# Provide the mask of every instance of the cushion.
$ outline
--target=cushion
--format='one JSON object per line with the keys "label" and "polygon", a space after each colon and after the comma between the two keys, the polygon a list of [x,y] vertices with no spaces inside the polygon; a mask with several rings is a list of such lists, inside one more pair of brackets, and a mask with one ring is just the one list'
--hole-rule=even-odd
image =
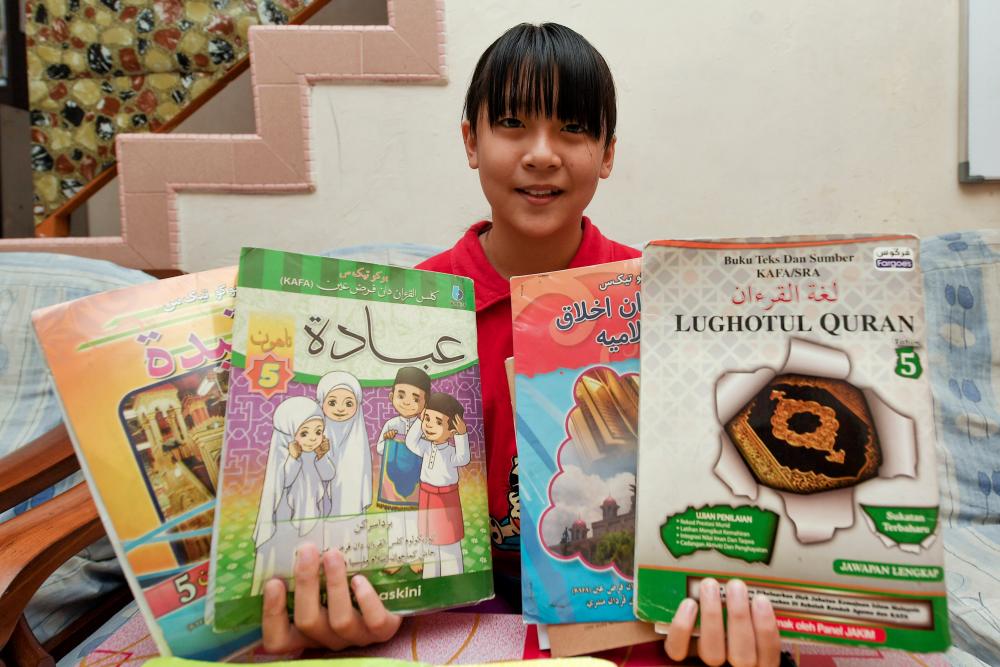
{"label": "cushion", "polygon": [[947,526],[984,522],[997,523],[1000,519],[1000,403],[996,392],[1000,387],[1000,347],[993,337],[1000,336],[1000,230],[949,234],[925,239],[921,247],[927,319],[927,338],[938,439],[943,522]]}
{"label": "cushion", "polygon": [[994,564],[1000,560],[1000,524],[974,525],[947,527],[944,532],[945,566],[948,595],[949,619],[953,648],[948,654],[951,665],[979,664],[1000,665],[1000,577]]}
{"label": "cushion", "polygon": [[[954,651],[948,655],[954,664],[1000,664],[1000,578],[995,564],[1000,557],[1000,380],[1000,262],[1000,230],[946,234],[925,239],[921,246],[926,306],[929,365],[938,440],[938,460],[950,619]],[[963,653],[969,661],[957,659]]]}
{"label": "cushion", "polygon": [[[64,255],[39,253],[0,253],[0,456],[4,456],[58,425],[63,419],[51,383],[47,367],[35,340],[30,317],[35,309],[100,292],[155,280],[151,276],[107,262]],[[29,624],[40,640],[45,641],[81,613],[95,596],[124,582],[107,540],[102,540],[74,557],[53,574],[34,597],[27,611]],[[22,512],[81,481],[80,472],[0,515],[0,521]]]}

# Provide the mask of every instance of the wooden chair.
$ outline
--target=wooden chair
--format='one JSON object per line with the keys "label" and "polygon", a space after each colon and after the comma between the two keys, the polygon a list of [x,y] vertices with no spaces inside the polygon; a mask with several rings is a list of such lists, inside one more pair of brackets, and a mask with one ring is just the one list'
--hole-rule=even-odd
{"label": "wooden chair", "polygon": [[[69,490],[5,522],[0,524],[0,666],[47,666],[76,646],[125,605],[132,596],[125,585],[97,600],[91,612],[41,645],[28,627],[24,612],[29,601],[48,576],[71,557],[103,536],[105,532],[86,484],[82,482]],[[79,469],[69,436],[63,425],[56,428],[0,460],[0,511],[5,511],[28,499]]]}
{"label": "wooden chair", "polygon": [[[96,600],[90,612],[45,642],[40,644],[31,631],[24,616],[26,606],[43,582],[61,565],[80,551],[106,534],[86,483],[81,482],[69,490],[31,509],[0,524],[0,667],[50,665],[81,643],[133,598],[128,586],[122,586]],[[78,470],[79,465],[65,425],[60,425],[31,442],[0,459],[0,513],[5,511],[32,497]],[[146,272],[160,279],[182,275],[182,270],[162,269]]]}

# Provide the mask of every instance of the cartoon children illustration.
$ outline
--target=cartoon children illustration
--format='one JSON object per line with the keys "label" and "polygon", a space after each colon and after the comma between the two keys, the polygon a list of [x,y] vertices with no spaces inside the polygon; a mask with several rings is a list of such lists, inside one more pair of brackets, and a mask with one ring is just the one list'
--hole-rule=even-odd
{"label": "cartoon children illustration", "polygon": [[459,468],[468,464],[471,458],[469,440],[462,406],[453,396],[435,391],[429,396],[419,424],[415,423],[407,433],[405,444],[410,451],[422,458],[420,474],[419,509],[419,534],[425,549],[423,579],[460,574],[464,571],[461,543],[464,536],[464,523],[459,490]]}
{"label": "cartoon children illustration", "polygon": [[274,412],[272,436],[254,534],[256,553],[251,594],[259,594],[265,581],[274,576],[290,576],[292,572],[292,558],[296,544],[306,541],[321,544],[322,534],[317,528],[326,500],[326,487],[335,477],[336,468],[330,455],[330,444],[324,433],[325,428],[323,414],[316,402],[306,397],[291,397],[282,402]]}
{"label": "cartoon children illustration", "polygon": [[423,569],[423,559],[419,551],[417,514],[421,459],[405,446],[406,434],[419,419],[431,390],[431,379],[427,373],[417,367],[403,367],[397,373],[391,391],[390,399],[397,415],[386,422],[381,431],[375,449],[382,458],[377,500],[379,508],[399,511],[390,522],[388,532],[388,554],[386,572],[392,574],[408,563],[415,574]]}
{"label": "cartoon children illustration", "polygon": [[328,515],[335,517],[344,515],[344,519],[326,521],[324,548],[335,548],[342,551],[349,563],[359,564],[368,558],[363,533],[361,541],[357,540],[359,516],[372,504],[372,456],[361,407],[363,398],[360,382],[350,372],[334,371],[323,375],[317,386],[317,397],[325,419],[326,433],[330,441],[333,460],[338,473],[329,486],[330,505]]}

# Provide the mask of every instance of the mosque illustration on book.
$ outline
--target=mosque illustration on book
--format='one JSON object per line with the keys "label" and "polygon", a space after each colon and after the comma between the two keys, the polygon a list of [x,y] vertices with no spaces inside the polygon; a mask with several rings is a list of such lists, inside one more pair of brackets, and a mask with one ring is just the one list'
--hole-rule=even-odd
{"label": "mosque illustration on book", "polygon": [[[206,510],[179,524],[170,532],[181,533],[211,526],[213,519],[212,505],[218,481],[218,471],[224,432],[225,393],[227,389],[228,373],[209,366],[137,391],[123,399],[120,412],[124,426],[158,512],[164,520],[174,519],[208,503]],[[193,562],[207,557],[210,549],[210,537],[206,535],[179,539],[171,545],[180,562]]]}
{"label": "mosque illustration on book", "polygon": [[623,574],[631,575],[633,568],[634,533],[635,517],[635,485],[631,484],[630,489],[631,493],[629,510],[620,514],[621,507],[613,497],[609,496],[603,501],[600,507],[602,518],[592,522],[589,529],[582,518],[577,519],[573,524],[564,528],[560,542],[556,545],[550,546],[560,555],[566,557],[578,555],[589,564],[596,566],[604,566],[613,562]]}

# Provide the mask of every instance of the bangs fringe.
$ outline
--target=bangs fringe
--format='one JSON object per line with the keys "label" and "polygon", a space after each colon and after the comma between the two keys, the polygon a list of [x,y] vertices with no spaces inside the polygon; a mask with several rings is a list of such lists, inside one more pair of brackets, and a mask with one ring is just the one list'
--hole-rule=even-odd
{"label": "bangs fringe", "polygon": [[614,83],[606,63],[599,53],[582,36],[561,25],[549,23],[538,26],[522,24],[509,30],[484,53],[477,66],[467,95],[465,112],[474,129],[483,104],[486,103],[487,119],[491,127],[506,116],[521,115],[556,116],[561,122],[581,124],[592,138],[609,143],[614,134],[616,111]]}

